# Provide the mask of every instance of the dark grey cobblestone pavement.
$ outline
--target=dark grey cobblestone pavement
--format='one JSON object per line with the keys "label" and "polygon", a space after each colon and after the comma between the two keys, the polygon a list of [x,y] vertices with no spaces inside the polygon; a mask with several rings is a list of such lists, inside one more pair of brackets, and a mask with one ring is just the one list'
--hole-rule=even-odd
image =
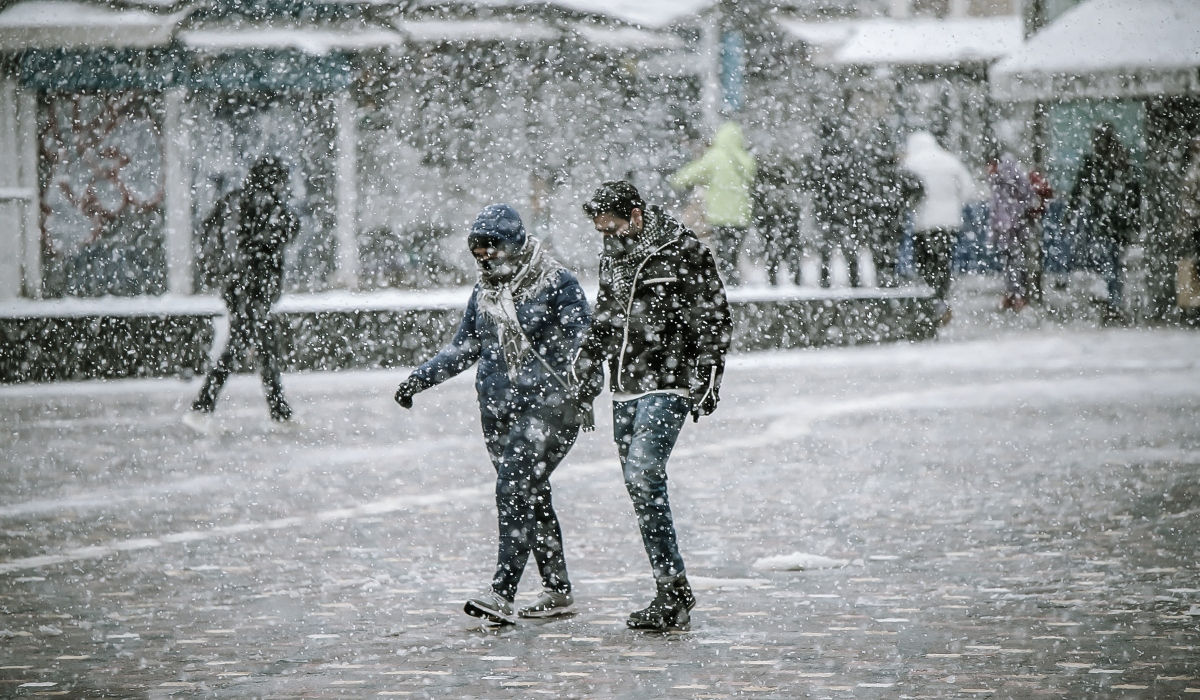
{"label": "dark grey cobblestone pavement", "polygon": [[[461,601],[486,583],[495,551],[491,472],[479,433],[469,376],[418,397],[415,410],[404,413],[389,398],[402,373],[290,374],[284,381],[300,417],[296,427],[273,430],[255,377],[235,378],[218,411],[215,435],[195,437],[178,420],[199,384],[166,380],[0,388],[0,696],[180,698],[1200,698],[1200,335],[1176,331],[1017,331],[996,338],[920,345],[774,353],[734,358],[718,414],[686,429],[669,471],[682,546],[700,600],[690,631],[667,635],[628,632],[623,618],[650,597],[651,581],[602,411],[599,431],[585,436],[554,478],[580,610],[571,618],[492,630],[461,614]],[[841,559],[846,565],[800,572],[754,568],[760,558],[799,552]],[[524,596],[536,590],[531,568]]]}

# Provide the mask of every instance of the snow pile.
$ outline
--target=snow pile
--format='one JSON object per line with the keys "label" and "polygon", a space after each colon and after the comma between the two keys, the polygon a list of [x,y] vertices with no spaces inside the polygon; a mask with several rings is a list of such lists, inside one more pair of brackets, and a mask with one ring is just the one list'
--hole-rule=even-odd
{"label": "snow pile", "polygon": [[796,571],[844,567],[850,564],[849,560],[839,559],[813,554],[796,552],[791,554],[770,556],[758,559],[752,566],[755,570]]}

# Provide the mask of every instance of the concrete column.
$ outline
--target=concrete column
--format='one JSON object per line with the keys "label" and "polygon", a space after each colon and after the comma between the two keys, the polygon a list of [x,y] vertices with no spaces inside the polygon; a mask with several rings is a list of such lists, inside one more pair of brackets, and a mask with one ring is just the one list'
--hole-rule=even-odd
{"label": "concrete column", "polygon": [[721,35],[721,16],[719,10],[714,8],[703,19],[700,52],[700,60],[702,67],[702,79],[701,112],[704,124],[711,136],[721,124],[720,104],[722,100],[720,79],[721,61],[720,39]]}
{"label": "concrete column", "polygon": [[170,293],[187,295],[193,292],[194,247],[192,232],[192,180],[190,132],[184,114],[186,106],[186,88],[170,88],[165,95],[165,112],[163,142],[164,167],[165,249],[167,261],[168,289]]}
{"label": "concrete column", "polygon": [[911,0],[889,0],[888,4],[890,15],[895,18],[905,18],[909,16],[911,12]]}
{"label": "concrete column", "polygon": [[[18,297],[22,291],[23,209],[25,192],[18,186],[19,169],[0,168],[0,300]],[[1,79],[0,84],[0,163],[19,163],[19,134],[16,98],[16,81],[11,79]]]}
{"label": "concrete column", "polygon": [[24,210],[22,273],[25,296],[35,298],[42,298],[42,251],[40,206],[39,206],[37,101],[35,92],[19,89],[16,93],[19,160],[19,186],[28,193]]}
{"label": "concrete column", "polygon": [[968,0],[949,0],[948,17],[965,17],[969,16],[969,4]]}
{"label": "concrete column", "polygon": [[358,164],[357,111],[350,95],[344,92],[338,94],[335,99],[334,115],[336,131],[336,155],[335,178],[336,216],[335,238],[336,242],[335,285],[348,289],[357,289],[359,272],[358,219]]}

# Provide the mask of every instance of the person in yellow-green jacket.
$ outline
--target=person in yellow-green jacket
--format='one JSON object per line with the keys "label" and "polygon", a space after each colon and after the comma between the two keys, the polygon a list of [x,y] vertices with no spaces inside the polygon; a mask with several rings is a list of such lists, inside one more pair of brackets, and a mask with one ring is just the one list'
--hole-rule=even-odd
{"label": "person in yellow-green jacket", "polygon": [[738,124],[731,121],[725,123],[717,130],[711,147],[699,158],[676,172],[670,179],[671,186],[678,190],[701,185],[706,187],[705,197],[706,219],[712,233],[715,252],[721,275],[728,284],[740,284],[738,272],[738,251],[752,220],[752,188],[756,175],[757,167],[753,156],[745,149],[742,131]]}

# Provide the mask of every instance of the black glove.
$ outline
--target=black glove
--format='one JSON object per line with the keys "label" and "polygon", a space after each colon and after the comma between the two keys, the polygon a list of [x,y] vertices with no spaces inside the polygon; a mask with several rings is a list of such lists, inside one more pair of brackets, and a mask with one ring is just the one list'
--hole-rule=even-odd
{"label": "black glove", "polygon": [[719,401],[719,388],[717,381],[719,375],[711,366],[698,368],[695,376],[701,380],[698,387],[693,387],[691,392],[692,404],[691,414],[694,422],[698,422],[700,417],[710,415],[715,411]]}
{"label": "black glove", "polygon": [[573,401],[574,419],[575,424],[579,425],[581,431],[586,432],[594,431],[595,427],[595,420],[592,400],[579,397]]}
{"label": "black glove", "polygon": [[714,387],[700,397],[694,399],[691,413],[694,422],[698,422],[700,417],[710,415],[716,410],[719,399],[719,389]]}
{"label": "black glove", "polygon": [[410,378],[400,384],[395,394],[394,399],[400,406],[406,409],[411,409],[413,405],[413,396],[420,391],[415,385]]}

